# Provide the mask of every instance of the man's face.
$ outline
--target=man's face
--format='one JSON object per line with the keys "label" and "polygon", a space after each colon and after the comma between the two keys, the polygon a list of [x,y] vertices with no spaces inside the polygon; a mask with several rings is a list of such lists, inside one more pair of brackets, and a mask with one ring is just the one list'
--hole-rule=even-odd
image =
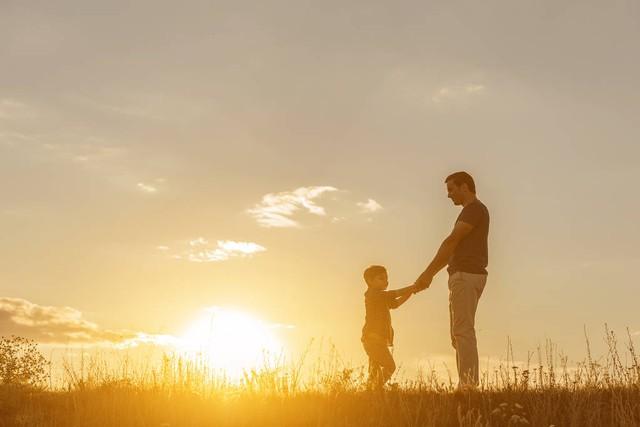
{"label": "man's face", "polygon": [[371,286],[377,289],[383,290],[387,288],[388,286],[388,277],[386,273],[383,273],[376,275],[372,280]]}
{"label": "man's face", "polygon": [[457,185],[452,181],[447,181],[446,183],[448,196],[456,206],[463,204],[463,191],[462,186]]}

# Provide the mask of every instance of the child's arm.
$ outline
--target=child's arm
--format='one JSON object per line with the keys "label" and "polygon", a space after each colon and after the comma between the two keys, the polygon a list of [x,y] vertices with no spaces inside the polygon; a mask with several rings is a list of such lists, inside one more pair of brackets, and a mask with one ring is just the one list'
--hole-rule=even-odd
{"label": "child's arm", "polygon": [[418,290],[414,283],[413,285],[408,286],[403,288],[387,291],[389,293],[395,298],[397,298],[402,297],[406,295],[410,295]]}
{"label": "child's arm", "polygon": [[413,293],[409,293],[402,296],[398,297],[397,297],[393,300],[389,306],[389,307],[393,309],[397,308],[403,304],[410,298]]}
{"label": "child's arm", "polygon": [[406,302],[410,298],[412,294],[416,292],[417,288],[415,285],[411,285],[400,289],[389,291],[392,293],[393,297],[392,301],[390,302],[389,307],[393,309],[397,308]]}

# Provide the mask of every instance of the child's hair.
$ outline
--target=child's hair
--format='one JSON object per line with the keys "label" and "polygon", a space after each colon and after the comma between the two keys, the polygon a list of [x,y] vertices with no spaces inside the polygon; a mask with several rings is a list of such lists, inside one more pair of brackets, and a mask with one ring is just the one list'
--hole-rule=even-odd
{"label": "child's hair", "polygon": [[372,280],[378,275],[387,273],[387,271],[385,267],[380,265],[372,265],[365,269],[363,276],[366,283],[369,285],[371,280]]}

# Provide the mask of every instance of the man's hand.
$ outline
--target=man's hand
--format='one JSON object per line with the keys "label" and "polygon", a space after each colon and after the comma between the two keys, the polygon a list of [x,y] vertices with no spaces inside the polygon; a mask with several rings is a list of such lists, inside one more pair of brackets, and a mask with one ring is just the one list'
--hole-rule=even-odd
{"label": "man's hand", "polygon": [[423,290],[429,287],[435,275],[443,268],[447,265],[448,261],[451,257],[460,241],[468,235],[472,231],[473,226],[462,221],[458,221],[455,225],[453,230],[449,236],[444,240],[434,258],[423,273],[418,278],[415,283],[419,290]]}
{"label": "man's hand", "polygon": [[416,281],[414,285],[415,289],[414,293],[416,293],[426,289],[430,286],[431,283],[433,278],[428,276],[426,277],[421,277],[417,280]]}

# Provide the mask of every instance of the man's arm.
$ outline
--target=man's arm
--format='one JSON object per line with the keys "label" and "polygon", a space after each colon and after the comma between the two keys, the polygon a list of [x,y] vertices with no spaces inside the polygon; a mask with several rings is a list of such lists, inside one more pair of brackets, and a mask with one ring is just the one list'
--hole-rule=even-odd
{"label": "man's arm", "polygon": [[455,225],[453,230],[449,236],[445,238],[435,256],[424,272],[421,274],[415,282],[416,286],[421,290],[429,287],[433,278],[440,270],[446,266],[450,258],[460,241],[472,231],[473,226],[460,220]]}

